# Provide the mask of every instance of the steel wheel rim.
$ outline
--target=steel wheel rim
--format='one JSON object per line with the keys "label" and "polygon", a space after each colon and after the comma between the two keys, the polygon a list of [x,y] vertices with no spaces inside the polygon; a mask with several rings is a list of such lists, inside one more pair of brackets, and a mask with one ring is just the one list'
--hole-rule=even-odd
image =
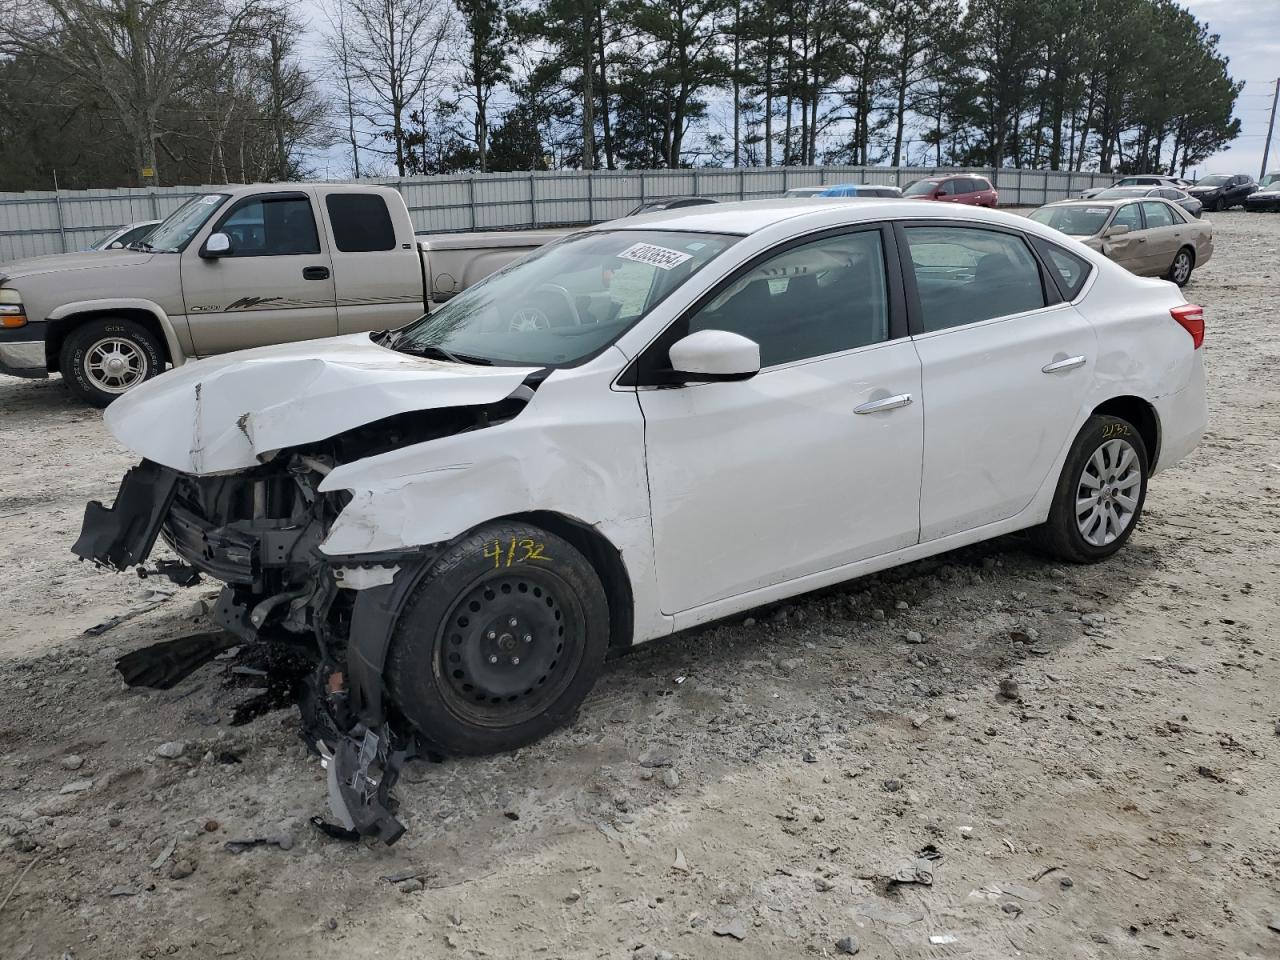
{"label": "steel wheel rim", "polygon": [[1087,543],[1099,547],[1111,544],[1130,527],[1137,512],[1142,481],[1142,469],[1136,449],[1125,439],[1112,439],[1101,444],[1085,463],[1077,484],[1076,497],[1076,518],[1078,531]]}
{"label": "steel wheel rim", "polygon": [[85,352],[82,366],[87,379],[97,389],[109,394],[122,394],[147,378],[149,362],[143,350],[131,340],[119,337],[106,337],[95,342]]}
{"label": "steel wheel rim", "polygon": [[1190,257],[1184,250],[1177,255],[1174,264],[1174,277],[1177,282],[1185,282],[1189,277],[1191,270],[1191,264]]}
{"label": "steel wheel rim", "polygon": [[585,619],[576,595],[559,577],[547,570],[528,568],[485,577],[460,595],[440,625],[435,666],[442,696],[451,713],[469,723],[494,728],[513,727],[537,717],[559,698],[572,681],[585,651]]}

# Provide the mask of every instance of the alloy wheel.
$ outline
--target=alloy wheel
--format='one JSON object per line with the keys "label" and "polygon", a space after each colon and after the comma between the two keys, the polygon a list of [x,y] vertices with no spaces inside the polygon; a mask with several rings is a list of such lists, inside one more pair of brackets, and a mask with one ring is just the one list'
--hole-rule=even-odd
{"label": "alloy wheel", "polygon": [[1172,273],[1174,281],[1180,285],[1185,284],[1189,279],[1192,268],[1192,264],[1190,255],[1184,250],[1178,253],[1174,260]]}
{"label": "alloy wheel", "polygon": [[1077,483],[1076,504],[1077,528],[1086,542],[1095,546],[1106,546],[1120,537],[1133,521],[1138,506],[1142,480],[1141,464],[1135,448],[1125,439],[1110,439],[1100,445],[1086,462]]}
{"label": "alloy wheel", "polygon": [[122,394],[147,378],[149,367],[147,356],[140,346],[131,340],[120,337],[106,337],[95,342],[84,352],[83,367],[86,377],[95,388],[110,394]]}

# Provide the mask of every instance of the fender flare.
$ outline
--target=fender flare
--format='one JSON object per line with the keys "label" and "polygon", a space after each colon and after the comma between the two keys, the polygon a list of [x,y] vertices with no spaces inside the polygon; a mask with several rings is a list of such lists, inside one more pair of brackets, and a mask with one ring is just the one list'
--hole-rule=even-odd
{"label": "fender flare", "polygon": [[153,315],[163,332],[171,363],[175,367],[181,366],[188,358],[178,338],[176,331],[168,314],[154,301],[138,298],[107,298],[94,300],[71,302],[57,307],[47,315],[46,320],[52,322],[62,320],[80,313],[97,313],[115,310],[141,310]]}

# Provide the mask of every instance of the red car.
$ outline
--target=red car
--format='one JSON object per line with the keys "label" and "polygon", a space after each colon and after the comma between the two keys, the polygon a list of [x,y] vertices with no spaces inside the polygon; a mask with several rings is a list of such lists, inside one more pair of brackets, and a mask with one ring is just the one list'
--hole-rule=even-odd
{"label": "red car", "polygon": [[952,202],[995,208],[998,203],[998,193],[986,177],[967,175],[958,175],[930,177],[914,181],[903,190],[903,198]]}

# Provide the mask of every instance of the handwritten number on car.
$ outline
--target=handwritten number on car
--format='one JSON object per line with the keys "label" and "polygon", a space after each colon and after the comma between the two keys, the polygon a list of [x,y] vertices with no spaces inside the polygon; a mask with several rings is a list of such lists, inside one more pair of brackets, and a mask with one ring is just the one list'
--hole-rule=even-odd
{"label": "handwritten number on car", "polygon": [[1103,426],[1103,438],[1107,439],[1115,437],[1128,436],[1130,432],[1130,428],[1127,424],[1119,423],[1110,423]]}
{"label": "handwritten number on car", "polygon": [[485,558],[492,558],[495,568],[507,567],[529,561],[545,561],[551,559],[543,555],[545,544],[529,539],[512,538],[508,541],[495,540],[485,545],[483,554]]}

